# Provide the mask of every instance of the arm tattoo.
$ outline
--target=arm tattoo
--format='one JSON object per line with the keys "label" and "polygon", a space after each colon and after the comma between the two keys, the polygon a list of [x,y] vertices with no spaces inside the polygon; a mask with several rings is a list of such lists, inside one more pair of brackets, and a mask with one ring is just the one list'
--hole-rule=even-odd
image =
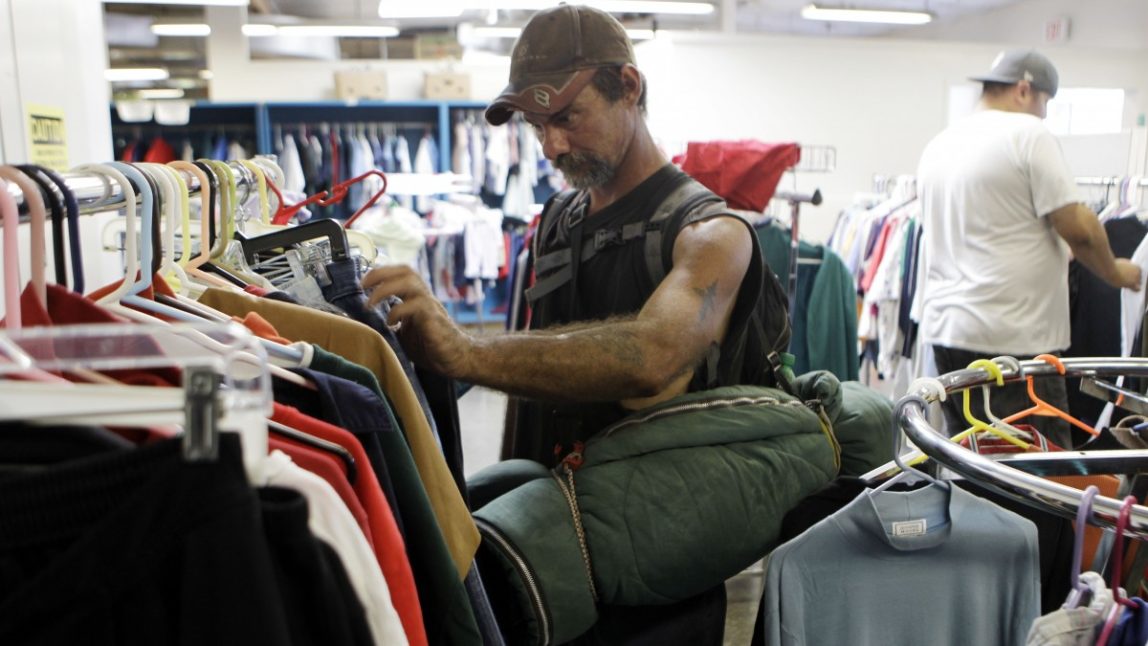
{"label": "arm tattoo", "polygon": [[694,291],[701,297],[702,301],[698,317],[699,323],[705,321],[716,309],[715,304],[717,289],[717,281],[715,281],[704,289],[694,288]]}

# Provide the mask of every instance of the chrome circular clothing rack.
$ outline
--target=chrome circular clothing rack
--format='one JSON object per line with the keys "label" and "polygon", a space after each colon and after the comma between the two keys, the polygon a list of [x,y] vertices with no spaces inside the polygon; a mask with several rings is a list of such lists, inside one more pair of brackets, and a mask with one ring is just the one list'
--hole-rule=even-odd
{"label": "chrome circular clothing rack", "polygon": [[[908,402],[896,422],[915,446],[938,463],[967,478],[1014,499],[1074,519],[1084,495],[1082,491],[1009,466],[1009,459],[993,460],[978,454],[952,441],[940,431],[932,427],[919,403]],[[1023,460],[1036,471],[1056,475],[1089,475],[1087,464],[1098,463],[1120,468],[1106,473],[1148,471],[1148,450],[1116,450],[1112,451],[1068,451],[1039,454],[1023,454]],[[1148,377],[1148,358],[1064,358],[1065,377]],[[995,382],[995,377],[980,368],[953,371],[938,378],[948,394]],[[1115,528],[1122,505],[1120,500],[1096,495],[1092,502],[1091,524],[1108,529]],[[1007,383],[1022,381],[1027,377],[1061,376],[1056,367],[1041,360],[1019,361],[1020,371],[1000,366]],[[1148,540],[1148,507],[1138,504],[1132,507],[1125,535]],[[924,385],[906,393],[906,398],[917,396],[930,403],[938,402],[940,396]]]}

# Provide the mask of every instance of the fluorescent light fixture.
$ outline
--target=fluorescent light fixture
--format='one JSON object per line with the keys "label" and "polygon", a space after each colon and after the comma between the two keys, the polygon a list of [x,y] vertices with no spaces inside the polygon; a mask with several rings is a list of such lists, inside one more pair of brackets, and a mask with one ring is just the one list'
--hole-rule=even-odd
{"label": "fluorescent light fixture", "polygon": [[249,37],[269,37],[277,35],[279,29],[274,25],[266,24],[249,23],[242,25],[241,29],[243,34]]}
{"label": "fluorescent light fixture", "polygon": [[287,36],[301,36],[305,37],[312,36],[344,37],[379,38],[395,37],[400,33],[396,27],[390,26],[368,25],[283,25],[277,27],[278,35]]}
{"label": "fluorescent light fixture", "polygon": [[380,18],[388,19],[407,18],[452,18],[460,16],[464,10],[462,3],[449,0],[424,0],[420,2],[412,2],[408,0],[380,0],[377,13]]}
{"label": "fluorescent light fixture", "polygon": [[277,25],[258,23],[250,23],[242,26],[242,32],[249,37],[266,37],[279,36],[302,37],[348,37],[371,38],[385,38],[397,36],[400,32],[398,28],[392,26],[376,25],[297,24],[285,25]]}
{"label": "fluorescent light fixture", "polygon": [[[714,5],[706,2],[686,2],[651,0],[587,0],[583,4],[611,13],[668,14],[701,15],[712,14],[715,10]],[[556,3],[551,0],[492,0],[492,8],[511,10],[538,10],[554,6]]]}
{"label": "fluorescent light fixture", "polygon": [[175,99],[182,98],[185,93],[183,89],[173,88],[151,88],[147,89],[142,89],[137,92],[140,99]]}
{"label": "fluorescent light fixture", "polygon": [[112,2],[119,4],[143,4],[166,5],[214,6],[224,6],[247,7],[251,0],[103,0],[105,3]]}
{"label": "fluorescent light fixture", "polygon": [[932,19],[931,14],[924,12],[884,10],[848,9],[824,8],[811,4],[802,9],[802,17],[809,20],[870,23],[912,25],[928,24]]}
{"label": "fluorescent light fixture", "polygon": [[198,78],[205,80],[211,80],[215,77],[212,71],[207,69],[202,69],[204,70],[199,70],[198,74]]}
{"label": "fluorescent light fixture", "polygon": [[[474,27],[472,32],[475,37],[484,38],[494,38],[517,39],[523,29],[515,27]],[[655,37],[653,29],[625,29],[632,40],[649,40]]]}
{"label": "fluorescent light fixture", "polygon": [[152,33],[159,36],[188,37],[205,37],[211,34],[211,29],[208,24],[196,23],[170,23],[168,24],[152,24],[151,29]]}
{"label": "fluorescent light fixture", "polygon": [[149,81],[164,80],[169,79],[169,74],[168,70],[161,68],[110,68],[105,71],[105,80],[112,82]]}

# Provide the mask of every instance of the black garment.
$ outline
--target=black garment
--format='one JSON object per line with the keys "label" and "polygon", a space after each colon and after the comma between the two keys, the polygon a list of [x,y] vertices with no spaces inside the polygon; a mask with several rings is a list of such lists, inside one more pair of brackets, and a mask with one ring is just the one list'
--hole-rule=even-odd
{"label": "black garment", "polygon": [[223,433],[218,461],[189,463],[182,457],[179,439],[78,460],[0,482],[0,643],[27,645],[83,644],[89,646],[180,644],[284,645],[292,643],[280,594],[261,525],[259,505],[246,479],[237,435]]}
{"label": "black garment", "polygon": [[600,605],[598,622],[585,634],[570,642],[570,646],[722,646],[724,637],[724,626],[727,602],[725,586],[723,584],[685,600],[663,606],[634,606]]}
{"label": "black garment", "polygon": [[32,426],[22,423],[2,423],[0,427],[0,480],[7,474],[36,468],[43,465],[54,464],[113,451],[134,450],[135,445],[120,436],[100,427],[78,426],[62,426],[54,427]]}
{"label": "black garment", "polygon": [[434,609],[423,612],[429,644],[481,644],[482,640],[465,587],[459,577],[408,447],[390,411],[374,393],[359,384],[311,370],[299,370],[303,375],[317,385],[317,392],[287,383],[275,384],[275,400],[294,407],[304,413],[348,430],[359,439],[373,466],[383,460],[395,486],[395,494],[406,532],[404,540],[422,609]]}
{"label": "black garment", "polygon": [[308,526],[309,511],[306,499],[298,491],[277,487],[266,487],[258,491],[264,530],[287,617],[292,646],[373,646],[374,641],[361,603],[336,552],[312,534]]}
{"label": "black garment", "polygon": [[[1107,284],[1074,259],[1069,265],[1071,344],[1064,356],[1081,357],[1121,356],[1121,290]],[[1118,258],[1131,258],[1148,230],[1148,226],[1137,217],[1108,219],[1104,224],[1113,254]],[[1080,378],[1070,378],[1067,382],[1069,412],[1086,423],[1094,426],[1105,406],[1104,401],[1080,392]]]}
{"label": "black garment", "polygon": [[[681,209],[674,192],[694,181],[673,164],[667,164],[620,199],[587,217],[588,195],[574,194],[565,207],[553,202],[547,205],[535,241],[535,269],[538,275],[533,294],[532,329],[543,329],[567,323],[633,315],[639,312],[656,288],[658,278],[652,275],[645,255],[655,230],[648,230],[657,209],[669,200],[672,215],[656,224],[663,243],[658,243],[662,268],[672,265],[672,242],[692,209]],[[518,427],[512,438],[512,457],[531,459],[552,466],[578,442],[582,442],[628,413],[615,402],[569,405],[514,400],[511,418]],[[730,326],[720,346],[713,344],[705,362],[696,370],[688,387],[690,391],[756,381],[743,381],[743,368],[764,363],[764,355],[746,350],[752,338],[751,327],[770,329],[766,319],[751,320],[760,313],[753,309],[769,295],[770,280],[783,299],[783,291],[763,262],[758,241],[747,223],[757,265],[751,263],[739,289]],[[720,199],[699,185],[701,202]],[[705,212],[704,217],[721,214]]]}
{"label": "black garment", "polygon": [[[603,245],[592,258],[574,263],[572,279],[533,303],[532,328],[543,329],[561,324],[637,314],[658,286],[647,265],[645,236]],[[724,585],[720,587],[672,605],[642,607],[599,605],[599,620],[593,629],[576,644],[722,644],[726,603]],[[512,457],[531,459],[552,466],[579,441],[583,441],[628,413],[615,402],[569,405],[512,400],[508,408],[508,422],[515,424],[510,450]],[[538,231],[537,256],[533,260],[541,282],[548,270],[538,264],[549,253],[567,249],[576,257],[596,244],[597,231],[612,231],[621,235],[650,221],[655,209],[691,178],[671,163],[666,165],[618,200],[586,218],[580,227],[565,220]],[[761,296],[763,272],[748,273],[738,295],[738,308]],[[724,361],[734,358],[732,348],[745,339],[731,330],[719,351]],[[689,387],[695,391],[720,379],[701,369]],[[682,222],[665,221],[662,235],[672,240]],[[487,585],[496,611],[500,608],[493,583]],[[761,258],[756,238],[747,226],[759,263]],[[664,251],[673,245],[661,245],[663,267],[671,264]]]}
{"label": "black garment", "polygon": [[[945,400],[942,405],[945,417],[947,433],[950,437],[970,427],[963,413],[963,396],[967,395],[972,397],[970,409],[975,418],[987,421],[980,389],[968,390],[965,394],[956,393]],[[1027,393],[1026,383],[1022,381],[1001,386],[993,386],[991,390],[990,407],[997,416],[1003,418],[1032,406],[1032,402]],[[1062,419],[1043,416],[1031,416],[1023,419],[1024,423],[1033,425],[1045,437],[1062,448],[1069,449],[1075,446],[1068,422]],[[965,368],[975,360],[989,358],[982,353],[933,345],[933,352],[938,373],[943,374]],[[1068,411],[1068,398],[1064,378],[1049,376],[1034,378],[1034,391],[1039,398],[1062,411]],[[1029,357],[1013,354],[1016,358],[1024,359]],[[1048,352],[1059,357],[1059,352]]]}

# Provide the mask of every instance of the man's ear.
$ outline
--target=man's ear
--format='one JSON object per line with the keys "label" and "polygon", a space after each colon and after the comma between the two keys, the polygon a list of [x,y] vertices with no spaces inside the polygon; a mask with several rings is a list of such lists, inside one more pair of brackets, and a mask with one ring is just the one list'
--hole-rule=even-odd
{"label": "man's ear", "polygon": [[635,66],[627,63],[622,66],[621,71],[621,78],[625,94],[625,100],[632,105],[637,105],[643,89],[643,78],[641,74]]}
{"label": "man's ear", "polygon": [[1030,82],[1026,80],[1021,80],[1016,84],[1014,92],[1017,99],[1022,103],[1027,103],[1035,91]]}

